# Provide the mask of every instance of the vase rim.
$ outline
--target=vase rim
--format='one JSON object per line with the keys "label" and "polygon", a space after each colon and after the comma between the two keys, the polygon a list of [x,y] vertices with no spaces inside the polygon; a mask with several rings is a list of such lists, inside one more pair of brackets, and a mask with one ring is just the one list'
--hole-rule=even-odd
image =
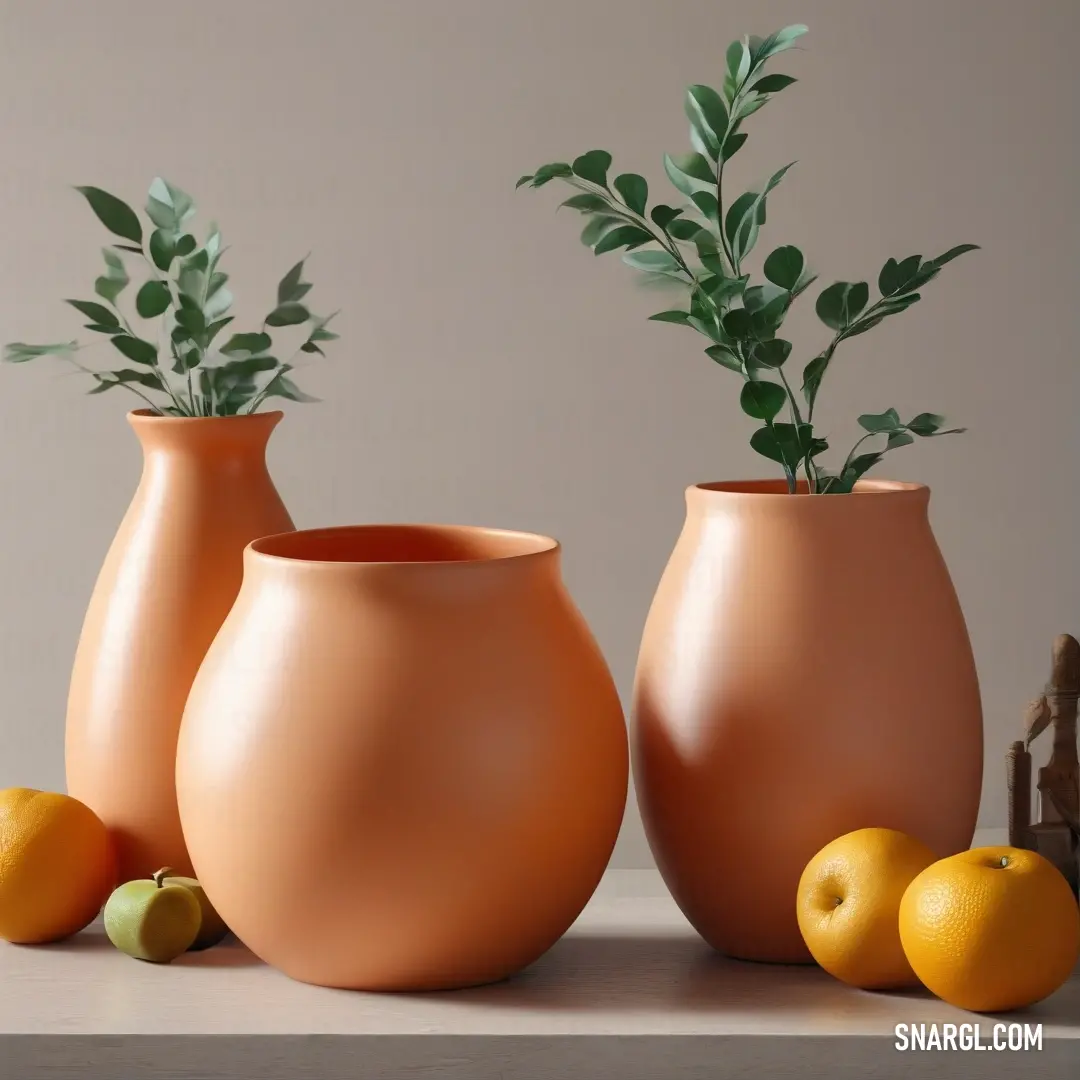
{"label": "vase rim", "polygon": [[[717,498],[762,501],[787,500],[793,498],[784,479],[758,479],[708,482],[693,484],[686,489],[687,499],[710,499]],[[927,485],[915,482],[880,479],[858,480],[853,491],[843,497],[860,496],[889,496],[914,501],[924,501],[929,498],[930,490]],[[802,481],[795,495],[797,500],[801,496],[807,496],[806,483]],[[841,500],[829,499],[825,501],[831,505]]]}
{"label": "vase rim", "polygon": [[283,418],[284,412],[280,410],[272,410],[246,414],[226,416],[174,416],[158,414],[147,408],[139,408],[128,412],[127,417],[132,426],[152,424],[156,426],[172,425],[172,426],[216,423],[239,421],[258,421],[275,424]]}
{"label": "vase rim", "polygon": [[248,544],[246,555],[268,565],[314,568],[363,569],[403,567],[464,567],[497,564],[521,564],[547,559],[561,551],[561,543],[547,535],[523,531],[481,526],[427,523],[377,523],[358,525],[344,525],[292,531],[259,538]]}

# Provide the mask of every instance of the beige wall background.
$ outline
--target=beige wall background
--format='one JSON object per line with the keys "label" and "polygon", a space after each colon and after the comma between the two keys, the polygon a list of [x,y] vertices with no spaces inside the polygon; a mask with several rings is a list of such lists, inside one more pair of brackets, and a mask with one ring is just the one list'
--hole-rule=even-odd
{"label": "beige wall background", "polygon": [[[614,256],[598,260],[577,243],[577,220],[553,213],[559,191],[513,192],[517,175],[598,146],[663,186],[662,153],[687,149],[681,91],[691,82],[719,83],[725,46],[734,37],[806,21],[805,49],[774,67],[802,80],[749,122],[750,141],[732,164],[733,184],[751,186],[791,159],[800,162],[771,199],[763,247],[798,243],[826,280],[875,278],[884,259],[978,241],[985,251],[951,265],[916,308],[849,344],[834,366],[822,413],[845,444],[860,411],[942,411],[971,433],[902,450],[885,472],[931,484],[933,521],[968,616],[984,689],[987,753],[982,825],[1004,823],[1003,750],[1045,677],[1051,637],[1080,627],[1077,310],[1080,167],[1076,123],[1080,3],[1003,0],[727,0],[426,0],[222,0],[174,5],[117,0],[0,2],[0,338],[38,341],[76,336],[81,322],[60,298],[89,296],[106,236],[70,184],[94,184],[138,202],[156,173],[185,188],[223,229],[239,316],[262,317],[281,273],[310,249],[314,305],[341,311],[334,354],[303,372],[303,385],[326,402],[293,407],[272,441],[271,469],[299,524],[440,520],[548,531],[564,541],[567,582],[601,641],[625,696],[649,599],[682,521],[682,489],[691,482],[762,474],[730,375],[708,362],[692,332],[644,321],[658,306]],[[0,372],[0,783],[62,788],[63,716],[69,666],[94,576],[138,478],[139,456],[120,395],[84,399],[85,383],[47,362]],[[648,853],[632,803],[615,864],[647,866]],[[826,339],[806,300],[792,334],[805,358]]]}

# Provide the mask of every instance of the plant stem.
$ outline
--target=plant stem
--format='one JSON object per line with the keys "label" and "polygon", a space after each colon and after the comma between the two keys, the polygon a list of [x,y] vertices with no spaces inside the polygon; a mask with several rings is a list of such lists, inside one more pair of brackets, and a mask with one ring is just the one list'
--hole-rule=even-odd
{"label": "plant stem", "polygon": [[[154,402],[139,390],[129,383],[116,383],[133,393],[145,402],[153,411],[156,415],[161,415],[161,410]],[[99,374],[81,364],[72,357],[68,357],[69,362],[71,363],[82,372],[93,375]]]}
{"label": "plant stem", "polygon": [[[782,368],[777,369],[780,379],[788,398],[792,421],[797,431],[801,431],[804,424],[795,394]],[[809,494],[817,494],[817,480],[816,471],[810,450],[808,450],[803,460],[803,466],[807,478]]]}
{"label": "plant stem", "polygon": [[[723,159],[721,149],[721,156],[717,164],[716,198],[717,202],[718,231],[724,253],[727,258],[734,277],[739,277],[740,268],[736,261],[732,250],[726,237],[724,226],[724,208],[722,190],[723,169],[726,163]],[[725,141],[727,136],[725,132]]]}

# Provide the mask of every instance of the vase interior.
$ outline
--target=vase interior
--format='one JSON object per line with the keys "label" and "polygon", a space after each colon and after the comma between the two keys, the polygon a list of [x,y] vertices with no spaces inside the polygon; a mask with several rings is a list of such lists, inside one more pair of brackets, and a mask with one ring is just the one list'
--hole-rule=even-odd
{"label": "vase interior", "polygon": [[299,562],[364,564],[485,562],[524,557],[554,550],[558,545],[553,539],[535,534],[477,527],[444,525],[369,525],[299,531],[260,539],[251,545],[253,551],[263,556]]}

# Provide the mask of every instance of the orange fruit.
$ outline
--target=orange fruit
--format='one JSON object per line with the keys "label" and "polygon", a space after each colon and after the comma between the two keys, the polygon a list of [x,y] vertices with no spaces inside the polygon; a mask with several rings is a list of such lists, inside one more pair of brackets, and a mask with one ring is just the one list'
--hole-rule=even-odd
{"label": "orange fruit", "polygon": [[916,974],[928,989],[952,1005],[977,1012],[998,1012],[1027,1006],[1051,994],[1070,976],[1080,954],[1080,909],[1064,877],[1049,861],[1032,851],[1003,846],[973,849],[940,861],[918,875],[905,892],[900,908],[899,927],[904,950]]}
{"label": "orange fruit", "polygon": [[822,968],[845,983],[864,989],[883,989],[917,984],[916,976],[905,956],[898,931],[898,912],[901,899],[910,882],[937,858],[933,851],[920,841],[898,831],[882,828],[866,828],[849,833],[829,843],[808,863],[800,879],[797,894],[798,927],[812,956]]}
{"label": "orange fruit", "polygon": [[27,944],[53,941],[79,932],[97,916],[115,883],[115,855],[106,827],[88,806],[66,795],[23,788],[11,788],[0,791],[0,936],[8,941]]}

